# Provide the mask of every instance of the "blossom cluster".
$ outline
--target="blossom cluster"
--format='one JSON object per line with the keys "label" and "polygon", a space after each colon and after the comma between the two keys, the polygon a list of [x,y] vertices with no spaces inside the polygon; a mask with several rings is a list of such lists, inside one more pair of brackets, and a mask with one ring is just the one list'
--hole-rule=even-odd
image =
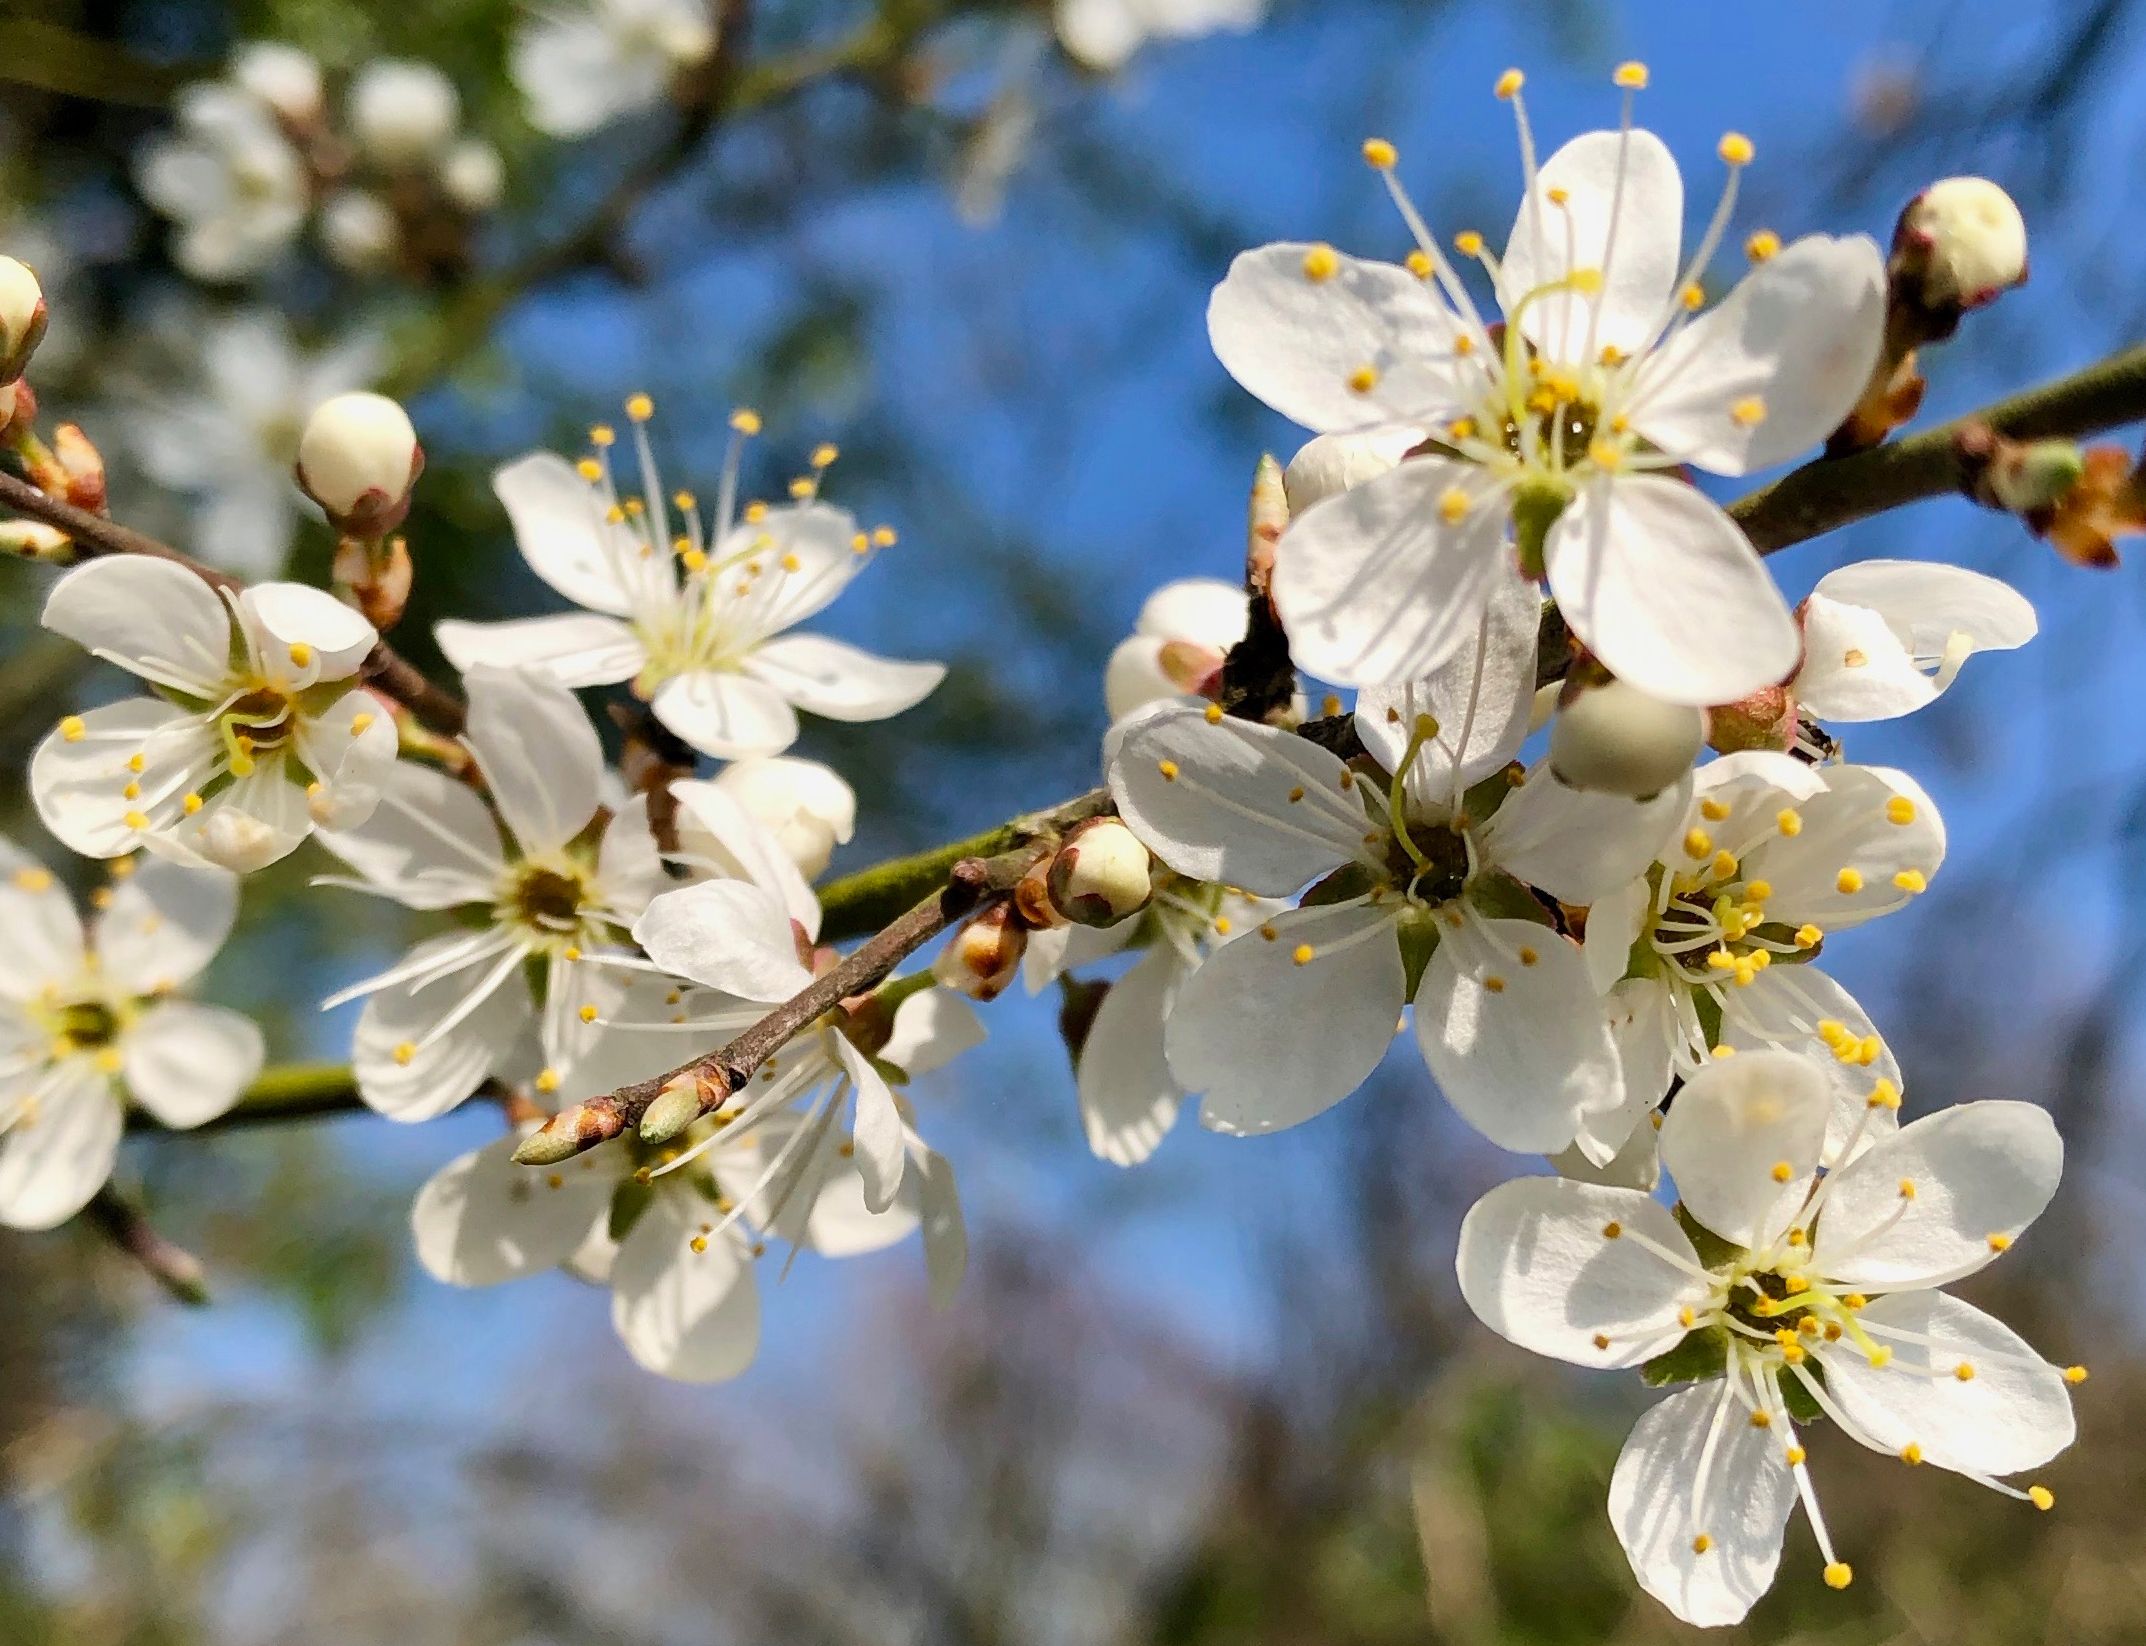
{"label": "blossom cluster", "polygon": [[[237,919],[241,878],[307,850],[327,894],[385,898],[437,928],[323,1005],[358,1005],[348,1059],[358,1098],[394,1122],[432,1121],[481,1095],[503,1111],[505,1134],[440,1169],[412,1208],[417,1257],[441,1281],[477,1287],[557,1268],[608,1290],[616,1333],[642,1366],[688,1381],[735,1377],[756,1354],[763,1256],[861,1256],[917,1235],[935,1298],[959,1284],[967,1234],[922,1080],[983,1038],[975,1001],[1064,982],[1083,1130],[1097,1157],[1133,1167],[1160,1148],[1188,1099],[1211,1131],[1253,1137],[1312,1121],[1365,1085],[1403,1035],[1459,1118],[1497,1148],[1550,1162],[1485,1194],[1459,1230],[1459,1287],[1485,1325],[1531,1351],[1680,1386],[1634,1428],[1609,1486],[1609,1517],[1643,1587],[1689,1623],[1734,1623],[1771,1583],[1799,1503],[1837,1589],[1853,1579],[1823,1520],[1804,1445],[1814,1425],[2049,1509],[2037,1470],[2073,1438],[2068,1370],[1946,1290],[2011,1247],[2055,1194],[2063,1148],[2046,1115],[2019,1102],[1970,1102],[1900,1124],[1906,1077],[1882,1030],[1827,969],[1827,948],[1928,893],[1947,856],[1940,807],[1908,772],[1852,760],[1834,729],[1913,713],[1948,689],[1970,656],[2030,641],[2036,614],[2005,584],[1956,566],[1872,559],[1831,572],[1791,606],[1739,522],[1697,483],[1885,437],[1919,395],[1913,352],[2024,275],[2024,233],[1974,180],[1948,179],[1910,206],[1889,257],[1867,238],[1749,236],[1750,272],[1712,303],[1705,273],[1728,237],[1749,140],[1723,137],[1724,190],[1688,256],[1681,170],[1631,113],[1645,69],[1624,65],[1624,118],[1538,159],[1515,71],[1497,83],[1521,135],[1524,193],[1501,253],[1471,229],[1441,243],[1403,187],[1390,143],[1364,148],[1417,243],[1400,265],[1295,241],[1238,257],[1207,313],[1216,356],[1248,391],[1313,434],[1289,465],[1261,464],[1247,586],[1188,579],[1158,589],[1106,666],[1102,790],[1007,828],[993,856],[939,861],[915,937],[859,978],[822,876],[856,827],[857,796],[839,772],[791,753],[804,716],[872,723],[916,707],[945,675],[807,629],[898,537],[826,499],[830,444],[771,502],[744,495],[757,414],[740,409],[711,498],[665,485],[641,394],[573,456],[538,451],[499,468],[492,487],[528,568],[572,610],[434,628],[460,692],[411,691],[387,642],[421,558],[397,537],[425,459],[403,409],[375,394],[315,394],[287,460],[339,537],[334,592],[46,534],[39,558],[83,557],[49,589],[43,625],[135,678],[138,692],[63,715],[29,762],[30,798],[55,840],[112,868],[87,927],[47,867],[0,842],[0,908],[18,944],[0,975],[0,1223],[49,1228],[104,1191],[131,1105],[168,1128],[207,1124],[240,1102],[264,1062],[261,1033],[238,1014],[183,999]],[[252,47],[144,175],[204,266],[244,273],[298,231],[263,205],[324,101],[310,60]],[[660,100],[718,44],[698,5],[604,0],[527,24],[515,61],[540,126],[576,133]],[[445,165],[457,131],[452,90],[381,64],[350,89],[347,116],[375,165]],[[42,452],[19,380],[45,324],[36,278],[0,262],[0,406],[23,451]],[[1249,21],[1258,7],[1069,4],[1102,60],[1146,32]],[[900,970],[953,912],[972,913],[928,965]],[[577,693],[612,691],[613,752]],[[1279,637],[1278,679],[1243,678]],[[1298,676],[1340,688],[1316,715]]]}

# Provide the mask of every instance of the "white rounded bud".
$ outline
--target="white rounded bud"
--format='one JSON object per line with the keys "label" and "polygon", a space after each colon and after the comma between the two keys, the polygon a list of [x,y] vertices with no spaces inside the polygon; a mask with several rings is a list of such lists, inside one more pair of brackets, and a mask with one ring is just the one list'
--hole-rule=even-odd
{"label": "white rounded bud", "polygon": [[378,196],[359,189],[343,189],[330,196],[321,208],[318,231],[324,248],[337,265],[356,273],[370,273],[381,269],[393,258],[400,234],[392,211]]}
{"label": "white rounded bud", "polygon": [[711,781],[774,835],[786,854],[808,880],[816,879],[827,868],[834,846],[850,841],[855,829],[857,804],[854,790],[837,772],[821,763],[792,756],[746,758],[730,763]]}
{"label": "white rounded bud", "polygon": [[1901,235],[1908,239],[1923,302],[1930,307],[1972,308],[1986,303],[2028,278],[2027,230],[2017,205],[1999,185],[1979,177],[1954,177],[1933,183],[1911,202],[1902,216]]}
{"label": "white rounded bud", "polygon": [[1065,919],[1088,927],[1110,927],[1145,908],[1153,892],[1151,857],[1146,847],[1123,822],[1114,817],[1095,819],[1074,829],[1050,862],[1047,884],[1051,904]]}
{"label": "white rounded bud", "polygon": [[1148,597],[1138,617],[1134,634],[1116,646],[1105,670],[1105,695],[1107,711],[1114,721],[1149,703],[1208,692],[1223,665],[1226,653],[1247,631],[1247,600],[1241,587],[1212,578],[1191,578],[1165,584]]}
{"label": "white rounded bud", "polygon": [[20,377],[45,330],[47,313],[41,286],[31,268],[12,257],[0,256],[0,384],[11,384]]}
{"label": "white rounded bud", "polygon": [[497,148],[481,138],[468,138],[454,145],[442,162],[439,179],[442,190],[454,205],[473,215],[489,212],[498,205],[504,192],[505,178],[504,162]]}
{"label": "white rounded bud", "polygon": [[304,50],[284,42],[262,41],[245,44],[232,57],[229,78],[285,120],[297,125],[312,123],[323,110],[323,84],[319,64]]}
{"label": "white rounded bud", "polygon": [[340,530],[375,537],[398,523],[407,509],[410,492],[424,461],[411,421],[398,403],[377,393],[353,392],[331,398],[311,413],[300,440],[296,470],[299,485],[322,507]]}
{"label": "white rounded bud", "polygon": [[348,112],[351,129],[361,149],[376,164],[391,171],[413,169],[441,151],[454,136],[460,120],[459,96],[451,80],[432,64],[403,60],[384,60],[370,64],[359,73],[349,92]]}
{"label": "white rounded bud", "polygon": [[1706,737],[1705,710],[1665,703],[1617,680],[1601,685],[1588,688],[1559,709],[1551,725],[1549,759],[1552,774],[1572,788],[1647,798],[1667,788],[1692,768]]}
{"label": "white rounded bud", "polygon": [[1327,434],[1316,437],[1297,452],[1284,471],[1284,485],[1292,519],[1323,501],[1392,470],[1419,440],[1413,431],[1403,430],[1363,434]]}
{"label": "white rounded bud", "polygon": [[979,1002],[996,998],[1016,977],[1027,946],[1028,932],[1016,919],[1010,904],[998,903],[978,914],[954,934],[933,965],[933,975],[938,982]]}

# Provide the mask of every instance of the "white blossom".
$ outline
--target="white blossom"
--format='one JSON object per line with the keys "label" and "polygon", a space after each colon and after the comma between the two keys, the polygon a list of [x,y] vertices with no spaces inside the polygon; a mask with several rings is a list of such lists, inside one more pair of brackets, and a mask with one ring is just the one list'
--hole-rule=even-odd
{"label": "white blossom", "polygon": [[1401,428],[1442,447],[1326,501],[1292,522],[1278,549],[1273,593],[1300,665],[1323,678],[1369,685],[1419,676],[1449,657],[1474,630],[1501,565],[1544,578],[1573,630],[1618,677],[1660,699],[1697,706],[1730,701],[1786,679],[1797,661],[1796,628],[1754,549],[1722,509],[1671,472],[1683,464],[1732,476],[1780,462],[1821,441],[1855,403],[1880,348],[1885,289],[1882,259],[1868,238],[1805,237],[1762,263],[1719,306],[1701,315],[1699,279],[1726,229],[1749,142],[1723,139],[1731,179],[1700,247],[1680,266],[1683,180],[1661,140],[1628,124],[1576,137],[1538,169],[1514,72],[1500,86],[1520,117],[1526,194],[1500,260],[1470,231],[1459,242],[1490,271],[1506,323],[1495,335],[1394,177],[1391,145],[1366,145],[1420,244],[1411,268],[1358,260],[1325,245],[1277,244],[1239,256],[1209,307],[1215,352],[1244,387],[1293,420],[1324,433]]}
{"label": "white blossom", "polygon": [[[735,506],[741,440],[759,421],[742,413],[708,530],[695,498],[664,491],[645,433],[646,400],[632,404],[640,490],[623,498],[613,485],[607,462],[587,457],[578,468],[551,454],[532,454],[502,468],[493,480],[524,556],[538,576],[588,612],[494,623],[442,622],[436,631],[441,648],[460,669],[484,664],[541,669],[573,687],[630,681],[663,725],[689,745],[719,759],[781,752],[798,736],[797,709],[844,721],[876,721],[914,706],[944,678],[943,665],[891,661],[827,637],[785,632],[825,608],[894,536],[889,528],[863,532],[849,514],[816,499],[816,476],[799,480],[793,504]],[[598,450],[608,453],[610,430],[599,429]]]}
{"label": "white blossom", "polygon": [[1845,1149],[1850,1135],[1867,1138],[1864,1107],[1874,1092],[1883,1098],[1876,1124],[1888,1127],[1899,1098],[1901,1071],[1865,1012],[1812,958],[1826,938],[1905,906],[1926,888],[1944,860],[1946,836],[1937,807],[1913,779],[1894,769],[1856,765],[1818,767],[1772,751],[1746,751],[1717,759],[1698,771],[1688,809],[1648,875],[1597,899],[1589,913],[1584,954],[1599,987],[1608,992],[1617,1036],[1625,1054],[1629,1109],[1600,1121],[1598,1152],[1612,1152],[1666,1092],[1674,1075],[1695,1073],[1723,1046],[1732,1054],[1773,1045],[1809,1052],[1826,1066],[1837,1102],[1829,1150]]}
{"label": "white blossom", "polygon": [[357,273],[376,273],[390,264],[399,243],[399,230],[393,212],[375,193],[345,186],[334,191],[321,205],[317,230],[324,250],[339,266]]}
{"label": "white blossom", "polygon": [[1155,590],[1142,605],[1133,633],[1114,648],[1105,670],[1105,703],[1114,722],[1150,703],[1213,695],[1228,650],[1244,637],[1247,626],[1246,596],[1240,587],[1211,577],[1172,581]]}
{"label": "white blossom", "polygon": [[539,1092],[557,1091],[595,1035],[593,1026],[617,984],[606,979],[638,964],[625,951],[625,932],[665,881],[640,797],[608,816],[598,812],[604,762],[595,732],[570,691],[541,676],[478,669],[466,677],[470,704],[465,740],[493,804],[436,768],[408,760],[395,766],[374,816],[361,828],[323,832],[323,843],[357,875],[325,882],[381,895],[416,910],[469,910],[480,923],[422,941],[391,968],[331,995],[323,1009],[363,998],[351,1054],[361,1096],[372,1108],[402,1122],[435,1118],[512,1064],[534,1024],[542,1063],[534,1081]]}
{"label": "white blossom", "polygon": [[203,281],[235,281],[260,272],[284,252],[299,233],[309,209],[309,182],[303,161],[282,130],[272,109],[252,92],[230,84],[209,81],[183,88],[176,103],[178,131],[150,141],[136,163],[136,181],[147,202],[176,225],[172,256],[185,272]]}
{"label": "white blossom", "polygon": [[[1967,1102],[1897,1130],[1836,1171],[1819,1175],[1833,1103],[1825,1080],[1805,1057],[1760,1050],[1697,1074],[1680,1092],[1662,1128],[1661,1151],[1683,1203],[1677,1216],[1644,1191],[1546,1179],[1516,1179],[1488,1193],[1463,1221],[1457,1263],[1462,1292],[1481,1320],[1523,1348],[1587,1366],[1635,1367],[1675,1351],[1662,1376],[1708,1379],[1661,1402],[1636,1424],[1610,1480],[1609,1515],[1642,1586],[1687,1623],[1734,1624],[1773,1583],[1787,1520],[1800,1497],[1834,1588],[1852,1581],[1822,1518],[1796,1422],[1817,1412],[1857,1443],[1912,1464],[1930,1463],[2047,1510],[2052,1494],[1997,1479],[2045,1464],[2074,1438],[2067,1377],[1996,1319],[1938,1289],[1984,1268],[2038,1216],[2058,1185],[2063,1149],[2047,1114],[2023,1102]],[[1711,1237],[1703,1256],[1684,1220]]]}
{"label": "white blossom", "polygon": [[1255,27],[1264,17],[1267,0],[1056,0],[1056,29],[1065,51],[1088,67],[1107,72],[1121,69],[1141,46],[1151,40],[1185,39],[1223,31],[1241,32]]}
{"label": "white blossom", "polygon": [[539,10],[518,28],[510,48],[510,72],[527,103],[530,124],[551,137],[579,137],[615,120],[660,105],[681,72],[707,60],[716,47],[716,31],[708,0],[580,0]]}
{"label": "white blossom", "polygon": [[287,856],[314,828],[349,828],[369,817],[395,764],[397,739],[391,714],[357,683],[358,670],[378,640],[370,623],[323,591],[291,583],[260,583],[238,593],[222,592],[170,561],[124,556],[89,562],[61,578],[47,598],[42,624],[142,679],[154,692],[65,717],[35,751],[28,774],[32,797],[47,828],[74,852],[107,859],[145,848],[158,854],[248,872]]}
{"label": "white blossom", "polygon": [[443,192],[454,205],[471,214],[481,214],[497,208],[504,193],[506,179],[504,159],[494,145],[480,138],[471,137],[457,142],[447,153],[440,166],[439,181]]}
{"label": "white blossom", "polygon": [[[1624,1104],[1620,1062],[1579,950],[1526,887],[1575,905],[1631,879],[1684,807],[1682,785],[1649,804],[1571,791],[1539,769],[1517,788],[1501,773],[1528,730],[1540,604],[1527,584],[1508,577],[1488,610],[1477,646],[1419,683],[1359,697],[1357,735],[1389,778],[1372,778],[1296,734],[1177,704],[1156,705],[1113,728],[1106,758],[1119,813],[1167,866],[1193,879],[1283,897],[1315,882],[1302,904],[1217,950],[1180,989],[1169,1019],[1165,1055],[1183,1087],[1206,1093],[1202,1121],[1219,1130],[1255,1134],[1302,1122],[1349,1095],[1377,1066],[1411,997],[1419,1049],[1450,1103],[1483,1134],[1507,1148],[1552,1152],[1574,1142],[1583,1116]],[[1489,777],[1496,790],[1468,798]]]}
{"label": "white blossom", "polygon": [[848,842],[855,832],[857,803],[854,790],[836,771],[821,763],[787,755],[744,758],[726,764],[711,781],[774,836],[781,848],[809,882],[825,872],[835,847]]}
{"label": "white blossom", "polygon": [[1412,430],[1400,429],[1357,434],[1342,433],[1318,435],[1301,447],[1283,471],[1285,495],[1291,516],[1299,515],[1331,497],[1392,471],[1418,441]]}
{"label": "white blossom", "polygon": [[318,119],[323,109],[323,85],[319,63],[304,50],[284,42],[258,41],[244,44],[233,53],[230,65],[230,80],[284,120],[301,126]]}
{"label": "white blossom", "polygon": [[368,64],[355,76],[348,93],[346,110],[352,135],[368,159],[387,171],[409,171],[426,165],[440,156],[455,136],[460,120],[460,97],[451,79],[436,66],[422,61],[380,59]]}
{"label": "white blossom", "polygon": [[2015,649],[2035,637],[2038,625],[2033,606],[2005,583],[1962,568],[1926,562],[1871,560],[1852,564],[1823,576],[1801,608],[1805,655],[1789,689],[1801,708],[1825,721],[1860,722],[1892,718],[1922,707],[1946,690],[1974,651]]}
{"label": "white blossom", "polygon": [[131,1100],[169,1128],[195,1127],[229,1110],[262,1066],[263,1044],[259,1028],[239,1013],[177,997],[221,947],[237,911],[237,882],[227,873],[164,862],[124,863],[125,873],[96,898],[98,911],[85,928],[70,898],[47,870],[9,843],[0,840],[0,921],[9,939],[0,967],[0,1223],[29,1230],[53,1227],[82,1210],[111,1174]]}

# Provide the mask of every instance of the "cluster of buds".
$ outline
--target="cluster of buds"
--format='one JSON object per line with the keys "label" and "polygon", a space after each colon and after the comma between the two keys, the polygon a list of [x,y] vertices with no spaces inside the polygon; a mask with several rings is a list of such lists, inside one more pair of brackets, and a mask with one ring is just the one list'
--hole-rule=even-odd
{"label": "cluster of buds", "polygon": [[943,950],[933,970],[938,982],[974,999],[988,1001],[1004,991],[1018,973],[1032,931],[1050,931],[1070,925],[1107,929],[1133,917],[1149,905],[1154,893],[1154,865],[1146,845],[1116,816],[1090,818],[1069,829],[1056,849],[1038,858],[1016,884],[1011,898],[984,909],[966,923]]}
{"label": "cluster of buds", "polygon": [[1984,506],[2014,515],[2073,564],[2102,568],[2118,565],[2117,539],[2146,531],[2146,462],[2111,444],[2084,448],[2065,440],[2016,441],[1978,423],[1963,429],[1955,440],[1963,493]]}
{"label": "cluster of buds", "polygon": [[1835,455],[1877,445],[1919,411],[1926,385],[1917,365],[1917,349],[1950,339],[1965,313],[1984,306],[2028,279],[2027,229],[2017,205],[1999,185],[1978,177],[1952,177],[1933,183],[1907,204],[1897,221],[1888,266],[1888,302],[1883,347],[1863,396],[1827,447]]}
{"label": "cluster of buds", "polygon": [[424,455],[409,418],[399,403],[375,392],[351,392],[331,398],[313,411],[301,435],[294,473],[300,488],[321,507],[340,536],[333,575],[377,629],[385,631],[398,620],[410,594],[413,571],[404,539],[389,535],[406,517],[414,485],[424,466]]}
{"label": "cluster of buds", "polygon": [[[13,257],[0,256],[0,436],[38,490],[83,509],[103,513],[108,498],[103,455],[76,424],[62,424],[48,443],[36,434],[37,398],[22,376],[46,329],[48,312],[41,286],[33,271]],[[15,520],[0,523],[0,549],[25,558],[62,560],[71,552],[70,540],[60,531],[39,521]]]}

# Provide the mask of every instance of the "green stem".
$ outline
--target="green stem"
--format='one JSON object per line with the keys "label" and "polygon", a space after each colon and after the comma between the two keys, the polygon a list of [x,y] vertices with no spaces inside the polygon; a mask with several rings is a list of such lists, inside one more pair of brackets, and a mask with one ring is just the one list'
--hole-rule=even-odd
{"label": "green stem", "polygon": [[[273,1065],[262,1072],[231,1110],[194,1130],[206,1131],[221,1130],[261,1123],[303,1119],[350,1111],[361,1107],[353,1072],[344,1064],[310,1063]],[[135,1110],[128,1113],[129,1130],[161,1130],[160,1123],[143,1111]]]}

